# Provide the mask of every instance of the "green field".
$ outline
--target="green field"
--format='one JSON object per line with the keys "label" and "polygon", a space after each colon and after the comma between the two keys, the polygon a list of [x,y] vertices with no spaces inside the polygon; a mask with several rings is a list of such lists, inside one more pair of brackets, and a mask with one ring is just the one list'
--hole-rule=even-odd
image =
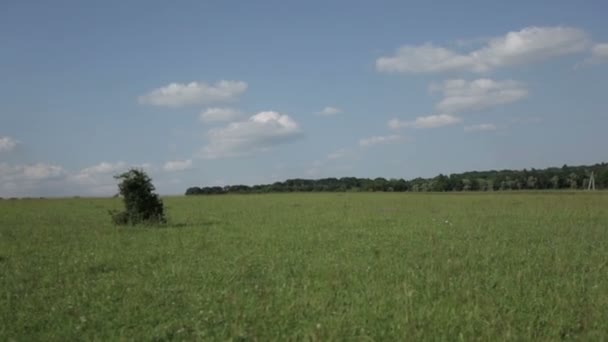
{"label": "green field", "polygon": [[0,200],[0,340],[32,341],[37,340],[222,340],[229,339],[286,340],[556,340],[561,339],[608,340],[608,193],[546,193],[405,194],[393,193],[285,194],[164,198],[170,223],[162,228],[118,228],[111,225],[108,209],[121,207],[120,199]]}

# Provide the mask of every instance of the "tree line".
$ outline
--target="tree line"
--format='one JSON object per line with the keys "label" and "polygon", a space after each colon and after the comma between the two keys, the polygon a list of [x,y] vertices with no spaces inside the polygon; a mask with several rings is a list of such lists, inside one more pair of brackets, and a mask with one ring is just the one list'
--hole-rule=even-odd
{"label": "tree line", "polygon": [[402,192],[409,191],[415,192],[480,191],[535,190],[586,189],[589,183],[590,176],[593,171],[596,189],[608,189],[608,162],[593,165],[552,167],[544,169],[504,170],[475,171],[445,175],[441,174],[433,178],[416,178],[411,180],[376,178],[375,179],[350,177],[314,179],[289,179],[285,181],[251,186],[245,185],[240,185],[193,187],[188,188],[185,194],[190,195],[237,194],[283,192],[353,192],[364,191]]}

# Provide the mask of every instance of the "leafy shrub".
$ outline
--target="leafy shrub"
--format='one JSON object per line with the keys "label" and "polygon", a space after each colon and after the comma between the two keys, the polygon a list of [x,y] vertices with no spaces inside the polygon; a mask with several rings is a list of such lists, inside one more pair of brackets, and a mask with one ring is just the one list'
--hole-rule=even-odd
{"label": "leafy shrub", "polygon": [[117,225],[125,225],[129,224],[133,225],[141,223],[152,224],[166,223],[163,203],[157,194],[153,192],[155,189],[150,177],[142,170],[138,169],[130,169],[130,170],[114,177],[122,182],[118,183],[119,191],[119,195],[122,196],[125,207],[125,211],[110,211],[113,223]]}
{"label": "leafy shrub", "polygon": [[129,217],[126,211],[121,211],[111,210],[110,213],[112,220],[113,224],[118,225],[125,225],[129,224]]}

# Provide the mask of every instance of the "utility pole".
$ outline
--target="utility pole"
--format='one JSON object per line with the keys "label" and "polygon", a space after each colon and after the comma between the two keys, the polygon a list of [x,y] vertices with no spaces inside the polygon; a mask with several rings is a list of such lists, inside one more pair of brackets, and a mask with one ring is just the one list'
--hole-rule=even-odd
{"label": "utility pole", "polygon": [[593,170],[590,175],[590,177],[588,185],[587,190],[596,190],[595,187],[595,183]]}

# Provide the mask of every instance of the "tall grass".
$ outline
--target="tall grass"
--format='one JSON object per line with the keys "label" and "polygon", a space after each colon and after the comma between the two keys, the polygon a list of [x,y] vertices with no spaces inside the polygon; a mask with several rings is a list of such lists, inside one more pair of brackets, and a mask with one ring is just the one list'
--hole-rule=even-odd
{"label": "tall grass", "polygon": [[563,339],[608,340],[608,193],[427,194],[351,193],[347,194],[291,194],[164,198],[170,223],[162,228],[118,228],[111,225],[107,210],[121,207],[118,199],[0,200],[0,340],[67,340],[84,339],[191,340],[245,338],[264,340],[308,339],[331,340],[456,340],[550,340]]}

